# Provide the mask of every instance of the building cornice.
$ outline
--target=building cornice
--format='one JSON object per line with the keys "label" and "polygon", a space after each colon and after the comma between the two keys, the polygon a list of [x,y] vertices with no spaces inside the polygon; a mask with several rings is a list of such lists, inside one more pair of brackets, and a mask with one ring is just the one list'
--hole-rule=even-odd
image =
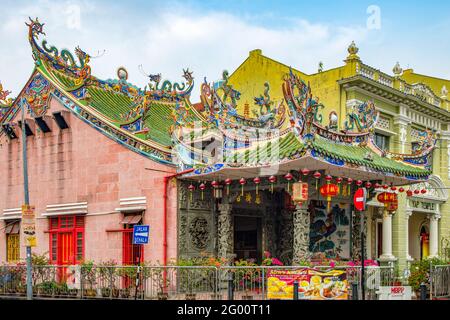
{"label": "building cornice", "polygon": [[366,93],[390,104],[398,105],[401,104],[413,110],[425,113],[432,117],[439,118],[443,121],[450,121],[450,112],[446,110],[421,100],[417,97],[410,94],[407,94],[389,86],[387,86],[376,81],[360,75],[356,75],[351,77],[338,80],[338,83],[347,91],[358,88]]}

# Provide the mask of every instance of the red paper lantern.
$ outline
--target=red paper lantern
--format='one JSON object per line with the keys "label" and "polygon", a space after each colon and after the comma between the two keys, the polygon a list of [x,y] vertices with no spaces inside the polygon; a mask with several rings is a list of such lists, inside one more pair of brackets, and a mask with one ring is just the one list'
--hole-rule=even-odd
{"label": "red paper lantern", "polygon": [[307,176],[310,172],[310,170],[306,168],[305,168],[301,170],[301,172],[303,176]]}
{"label": "red paper lantern", "polygon": [[201,197],[203,201],[204,198],[204,192],[202,192],[206,189],[206,185],[203,183],[202,182],[199,186],[199,188],[201,191]]}
{"label": "red paper lantern", "polygon": [[365,185],[366,188],[369,189],[372,187],[372,183],[369,181],[367,181]]}
{"label": "red paper lantern", "polygon": [[341,184],[343,180],[343,179],[342,177],[338,177],[337,179],[336,177],[336,181],[338,185],[338,194],[341,192],[340,187],[341,189]]}
{"label": "red paper lantern", "polygon": [[376,189],[380,188],[381,185],[379,183],[375,183],[374,186],[375,190]]}
{"label": "red paper lantern", "polygon": [[397,187],[393,186],[391,186],[391,190],[393,191],[396,191],[397,189]]}
{"label": "red paper lantern", "polygon": [[313,175],[316,180],[316,191],[318,188],[318,180],[320,179],[321,175],[322,174],[318,171],[316,171]]}
{"label": "red paper lantern", "polygon": [[398,193],[403,193],[405,191],[403,187],[400,187],[398,191],[400,192]]}
{"label": "red paper lantern", "polygon": [[242,177],[239,181],[239,182],[241,186],[241,196],[245,195],[244,194],[244,185],[246,184],[246,180],[243,178]]}
{"label": "red paper lantern", "polygon": [[413,193],[411,190],[407,190],[407,196],[410,197],[414,194]]}
{"label": "red paper lantern", "polygon": [[232,184],[232,180],[230,178],[226,178],[224,182],[227,187],[227,195],[229,195],[229,193],[230,185]]}
{"label": "red paper lantern", "polygon": [[389,186],[386,184],[385,183],[382,187],[384,188],[382,189],[386,189],[384,190],[388,189]]}
{"label": "red paper lantern", "polygon": [[256,188],[256,194],[258,194],[258,185],[260,184],[261,180],[259,177],[255,177],[253,180],[254,184],[255,182]]}
{"label": "red paper lantern", "polygon": [[346,186],[347,193],[346,191],[347,195],[350,195],[350,185],[352,184],[353,180],[352,178],[347,178],[347,188]]}
{"label": "red paper lantern", "polygon": [[213,188],[217,188],[219,186],[219,182],[218,182],[214,180],[214,181],[211,182],[211,184]]}
{"label": "red paper lantern", "polygon": [[320,188],[320,192],[323,197],[327,199],[327,210],[331,209],[330,208],[330,205],[331,197],[333,197],[337,195],[338,193],[338,186],[334,184],[332,184],[326,183],[328,184],[324,185]]}
{"label": "red paper lantern", "polygon": [[415,191],[414,189],[414,194],[419,194],[420,192],[417,188]]}
{"label": "red paper lantern", "polygon": [[425,194],[427,192],[426,189],[422,189],[421,192],[423,194]]}
{"label": "red paper lantern", "polygon": [[195,186],[192,184],[191,183],[188,187],[188,189],[190,193],[190,199],[192,202],[193,193],[195,190]]}
{"label": "red paper lantern", "polygon": [[277,179],[277,177],[272,175],[272,176],[269,177],[269,181],[271,184],[271,191],[273,194],[273,184],[276,183]]}
{"label": "red paper lantern", "polygon": [[357,179],[356,184],[358,187],[362,185],[363,183],[363,181],[359,180],[358,181]]}
{"label": "red paper lantern", "polygon": [[293,175],[289,172],[284,176],[285,178],[288,182],[288,192],[290,192],[290,182],[293,178]]}
{"label": "red paper lantern", "polygon": [[328,183],[332,180],[332,176],[331,175],[327,175],[326,174],[325,179]]}

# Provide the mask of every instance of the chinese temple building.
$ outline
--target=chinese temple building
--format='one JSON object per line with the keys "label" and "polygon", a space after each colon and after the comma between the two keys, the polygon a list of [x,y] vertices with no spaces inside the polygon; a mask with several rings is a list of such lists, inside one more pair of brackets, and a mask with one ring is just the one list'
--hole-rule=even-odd
{"label": "chinese temple building", "polygon": [[[220,81],[210,83],[205,79],[201,86],[200,103],[192,104],[190,98],[194,84],[193,74],[188,69],[183,71],[184,83],[164,82],[160,74],[149,74],[149,85],[143,89],[128,82],[128,71],[122,66],[117,71],[117,79],[100,80],[91,73],[89,54],[77,47],[74,54],[49,45],[44,38],[43,23],[31,19],[27,26],[35,67],[29,80],[15,99],[6,99],[9,93],[0,87],[0,173],[5,180],[0,189],[0,232],[0,261],[16,261],[26,256],[20,232],[23,191],[22,124],[26,132],[30,198],[37,215],[37,253],[49,252],[50,260],[56,264],[75,264],[85,260],[103,261],[113,259],[124,264],[134,264],[139,259],[166,264],[173,258],[208,254],[231,260],[252,258],[260,262],[266,250],[286,264],[297,264],[322,256],[335,259],[360,260],[361,233],[366,235],[367,256],[388,263],[406,264],[410,260],[445,254],[450,233],[446,185],[449,177],[447,124],[450,120],[447,81],[405,72],[397,64],[392,77],[362,63],[353,43],[343,67],[308,75],[265,57],[257,49],[231,76],[225,70]],[[150,224],[150,242],[141,249],[132,243],[132,227],[137,224]],[[367,194],[367,207],[361,212],[355,209],[354,194],[363,187]],[[22,108],[26,112],[23,125],[21,115]],[[441,87],[441,97],[434,94]]]}

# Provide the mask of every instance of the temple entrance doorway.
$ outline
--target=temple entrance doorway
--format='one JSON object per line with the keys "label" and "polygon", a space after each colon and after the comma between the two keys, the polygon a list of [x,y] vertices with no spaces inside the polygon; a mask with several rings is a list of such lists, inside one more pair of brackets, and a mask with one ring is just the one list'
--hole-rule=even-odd
{"label": "temple entrance doorway", "polygon": [[261,219],[262,218],[258,217],[235,215],[234,220],[234,249],[237,260],[243,259],[247,260],[250,259],[254,259],[256,263],[261,263],[262,253],[262,226]]}

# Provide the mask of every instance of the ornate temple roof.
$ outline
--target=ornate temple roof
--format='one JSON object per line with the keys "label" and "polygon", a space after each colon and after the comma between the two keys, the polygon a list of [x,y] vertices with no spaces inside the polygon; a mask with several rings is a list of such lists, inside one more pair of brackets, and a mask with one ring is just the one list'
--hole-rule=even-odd
{"label": "ornate temple roof", "polygon": [[359,174],[364,178],[390,177],[392,183],[400,184],[425,179],[430,173],[430,158],[435,142],[433,132],[423,132],[421,144],[414,154],[408,155],[390,153],[379,149],[373,142],[373,134],[378,115],[374,103],[369,101],[356,107],[348,114],[344,130],[338,130],[337,114],[331,112],[328,125],[324,125],[320,111],[324,106],[312,94],[310,85],[292,72],[285,75],[282,87],[284,98],[281,102],[273,102],[270,95],[270,84],[266,82],[261,89],[262,94],[254,98],[253,114],[238,114],[236,107],[241,94],[228,81],[228,72],[224,71],[220,81],[209,84],[205,78],[201,88],[201,104],[193,105],[189,100],[195,80],[189,70],[183,70],[184,84],[163,81],[160,74],[147,74],[149,85],[142,89],[128,82],[128,71],[121,66],[117,71],[117,79],[101,80],[91,74],[90,61],[93,57],[78,47],[74,50],[76,58],[67,50],[48,45],[45,39],[39,44],[39,38],[44,35],[42,22],[30,19],[28,36],[36,66],[36,70],[17,99],[6,104],[6,96],[0,96],[0,107],[4,110],[2,123],[10,121],[24,103],[33,118],[45,114],[50,99],[57,99],[71,112],[106,135],[134,151],[161,163],[178,166],[179,170],[194,168],[189,178],[211,179],[217,176],[253,176],[264,168],[277,165],[279,172],[293,170],[305,166],[315,170],[337,170],[343,174],[348,171]]}
{"label": "ornate temple roof", "polygon": [[[288,171],[306,166],[311,169],[343,172],[347,170],[359,171],[362,179],[381,179],[400,184],[425,179],[431,172],[430,159],[435,143],[434,132],[423,132],[420,147],[414,154],[404,155],[391,153],[378,149],[373,140],[374,129],[378,118],[378,113],[373,102],[366,102],[354,108],[345,124],[345,130],[338,131],[336,113],[330,113],[328,125],[324,125],[320,111],[323,107],[312,94],[310,86],[292,72],[286,76],[283,85],[284,101],[276,106],[270,101],[269,84],[265,85],[265,94],[255,98],[255,104],[261,106],[260,113],[256,114],[257,118],[249,119],[236,114],[234,109],[236,100],[227,98],[226,92],[233,92],[233,88],[229,87],[220,94],[220,90],[214,90],[215,85],[203,84],[202,98],[208,124],[202,129],[189,130],[189,125],[184,124],[175,131],[180,137],[179,154],[191,154],[190,159],[182,158],[185,165],[197,168],[188,177],[202,179],[226,177],[247,177],[264,174],[269,166],[276,166],[278,172]],[[211,132],[215,132],[214,137],[222,137],[221,142],[224,146],[221,156],[205,154],[204,145],[199,142],[199,135],[204,137],[203,142],[211,142]],[[242,172],[235,171],[242,168]]]}

